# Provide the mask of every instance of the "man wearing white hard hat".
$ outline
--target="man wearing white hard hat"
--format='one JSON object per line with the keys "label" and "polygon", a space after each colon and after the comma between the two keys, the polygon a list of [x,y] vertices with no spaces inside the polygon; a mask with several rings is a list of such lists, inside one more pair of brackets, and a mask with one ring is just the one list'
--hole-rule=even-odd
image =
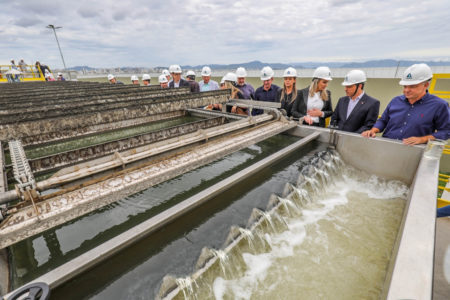
{"label": "man wearing white hard hat", "polygon": [[364,90],[364,86],[367,79],[365,73],[361,70],[353,70],[348,72],[342,84],[345,88],[346,96],[339,99],[336,107],[331,118],[330,124],[337,129],[349,132],[362,133],[363,131],[371,129],[377,120],[379,112],[380,102],[376,99],[369,96]]}
{"label": "man wearing white hard hat", "polygon": [[163,75],[165,75],[169,83],[171,80],[171,75],[169,71],[170,70],[164,69],[162,72]]}
{"label": "man wearing white hard hat", "polygon": [[108,76],[107,77],[111,85],[112,84],[123,84],[122,82],[117,80],[113,74],[108,74]]}
{"label": "man wearing white hard hat", "polygon": [[238,67],[236,71],[237,81],[236,87],[240,90],[244,97],[244,99],[253,99],[255,91],[253,86],[250,84],[245,82],[245,78],[247,77],[247,73],[244,67]]}
{"label": "man wearing white hard hat", "polygon": [[190,70],[186,72],[186,80],[189,82],[190,86],[191,92],[196,93],[196,92],[200,92],[200,88],[198,83],[195,81],[195,77],[196,75],[194,71]]}
{"label": "man wearing white hard hat", "polygon": [[172,77],[172,81],[169,82],[169,88],[189,87],[190,87],[190,84],[185,80],[181,78],[181,75],[182,71],[180,66],[178,65],[171,65],[169,68],[169,73],[170,71]]}
{"label": "man wearing white hard hat", "polygon": [[400,140],[405,144],[409,145],[422,144],[435,139],[446,140],[450,138],[450,121],[449,104],[444,100],[428,93],[428,88],[433,75],[430,67],[425,64],[415,64],[406,69],[399,84],[403,86],[403,95],[399,96],[393,98],[386,108],[381,117],[370,130],[365,131],[361,134],[366,137],[375,137],[376,133],[383,132],[383,137]]}
{"label": "man wearing white hard hat", "polygon": [[204,66],[201,71],[202,81],[199,82],[200,91],[202,92],[207,91],[219,90],[219,86],[217,82],[213,80],[211,80],[211,68],[207,66]]}
{"label": "man wearing white hard hat", "polygon": [[64,78],[62,73],[60,72],[58,72],[57,75],[57,81],[66,81],[66,79]]}
{"label": "man wearing white hard hat", "polygon": [[169,82],[166,76],[167,75],[162,74],[158,77],[158,81],[160,85],[160,86],[162,89],[169,88],[168,83]]}
{"label": "man wearing white hard hat", "polygon": [[142,81],[144,86],[150,86],[151,78],[152,77],[148,74],[143,74],[142,77]]}
{"label": "man wearing white hard hat", "polygon": [[134,75],[131,76],[131,81],[133,85],[140,85],[139,81],[138,76]]}
{"label": "man wearing white hard hat", "polygon": [[[273,80],[274,72],[270,66],[265,66],[261,71],[261,75],[260,79],[263,81],[263,85],[261,87],[257,88],[254,94],[256,100],[261,101],[274,102],[278,102],[278,90],[281,88],[274,84],[272,84]],[[258,115],[263,113],[264,111],[260,109],[252,109],[252,115]]]}
{"label": "man wearing white hard hat", "polygon": [[332,115],[331,91],[327,90],[328,82],[332,80],[331,76],[331,72],[329,68],[325,66],[322,66],[315,69],[310,86],[299,91],[299,95],[293,105],[291,113],[294,118],[304,118],[303,124],[306,124],[314,126],[325,127],[325,119]]}

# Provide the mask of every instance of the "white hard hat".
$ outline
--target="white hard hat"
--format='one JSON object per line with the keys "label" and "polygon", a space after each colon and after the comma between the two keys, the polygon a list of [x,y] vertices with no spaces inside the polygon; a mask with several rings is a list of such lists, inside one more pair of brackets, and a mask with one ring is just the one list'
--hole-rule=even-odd
{"label": "white hard hat", "polygon": [[317,78],[326,80],[330,81],[332,80],[331,76],[331,72],[329,68],[325,66],[321,66],[323,67],[319,67],[314,71],[313,78]]}
{"label": "white hard hat", "polygon": [[196,76],[195,72],[191,70],[189,70],[188,72],[187,70],[186,76]]}
{"label": "white hard hat", "polygon": [[131,77],[131,81],[138,81],[139,80],[137,76],[136,75],[132,75]]}
{"label": "white hard hat", "polygon": [[62,76],[63,74],[60,72],[57,73],[58,76]]}
{"label": "white hard hat", "polygon": [[107,78],[109,79],[107,80],[111,80],[115,78],[116,77],[112,74],[108,74]]}
{"label": "white hard hat", "polygon": [[166,76],[170,76],[170,74],[169,70],[165,69],[162,71],[162,74]]}
{"label": "white hard hat", "polygon": [[297,77],[297,73],[296,69],[293,68],[293,67],[289,67],[284,71],[283,76],[284,77]]}
{"label": "white hard hat", "polygon": [[143,74],[142,78],[143,82],[145,80],[151,80],[151,76],[148,74]]}
{"label": "white hard hat", "polygon": [[413,85],[427,81],[431,79],[433,75],[431,69],[427,64],[422,63],[420,64],[415,64],[411,66],[406,69],[399,84],[405,86],[409,85]]}
{"label": "white hard hat", "polygon": [[225,76],[223,76],[220,82],[220,84],[224,84],[225,82]]}
{"label": "white hard hat", "polygon": [[265,66],[261,71],[261,80],[266,81],[264,80],[268,80],[272,78],[274,74],[274,72],[270,66]]}
{"label": "white hard hat", "polygon": [[231,72],[230,72],[226,74],[223,78],[224,81],[228,81],[235,82],[237,81],[237,77],[236,74],[235,74]]}
{"label": "white hard hat", "polygon": [[181,67],[178,65],[171,65],[169,68],[169,72],[172,73],[182,73]]}
{"label": "white hard hat", "polygon": [[163,74],[159,76],[158,79],[159,83],[167,83],[168,81],[166,77],[167,76]]}
{"label": "white hard hat", "polygon": [[211,76],[211,68],[207,66],[205,66],[202,68],[201,75],[202,76]]}
{"label": "white hard hat", "polygon": [[238,78],[242,78],[247,76],[247,73],[244,67],[238,67],[236,71],[236,75]]}
{"label": "white hard hat", "polygon": [[348,72],[344,79],[344,80],[342,83],[343,86],[349,86],[354,85],[359,83],[363,83],[367,81],[364,71],[360,70],[350,70],[352,71]]}

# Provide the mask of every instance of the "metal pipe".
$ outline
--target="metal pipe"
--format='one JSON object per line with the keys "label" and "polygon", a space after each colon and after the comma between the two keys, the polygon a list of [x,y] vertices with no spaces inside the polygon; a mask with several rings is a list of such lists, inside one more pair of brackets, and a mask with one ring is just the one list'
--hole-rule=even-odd
{"label": "metal pipe", "polygon": [[36,158],[28,160],[35,176],[47,172],[69,166],[74,164],[108,155],[117,151],[122,151],[182,135],[194,132],[198,130],[221,125],[225,123],[225,117],[218,117],[210,118],[175,126],[170,127],[155,131],[135,135],[111,141],[96,144],[76,149]]}
{"label": "metal pipe", "polygon": [[81,169],[77,168],[72,172],[58,176],[57,175],[43,181],[37,183],[37,189],[41,191],[60,184],[72,181],[111,169],[152,156],[182,147],[218,136],[240,129],[271,120],[273,116],[265,114],[253,118],[252,120],[246,119],[208,129],[198,131],[184,136],[180,138],[174,138],[160,142],[121,153],[121,160],[114,156],[110,156],[111,160],[97,164],[96,165],[94,160],[91,165]]}
{"label": "metal pipe", "polygon": [[218,159],[219,158],[295,127],[295,122],[274,121],[265,123],[233,133],[224,138],[218,138],[208,142],[193,146],[187,149],[171,154],[166,157],[155,160],[127,169],[110,174],[102,178],[45,196],[45,200],[36,203],[36,207],[40,214],[36,215],[36,209],[30,206],[22,208],[13,213],[1,224],[0,233],[0,248],[4,248],[17,242],[86,214],[115,201],[195,169]]}
{"label": "metal pipe", "polygon": [[[245,169],[231,176],[174,206],[134,227],[104,243],[72,260],[32,281],[33,282],[46,282],[52,289],[81,274],[85,271],[116,254],[120,251],[163,226],[171,222],[202,204],[208,200],[230,188],[235,184],[267,167],[313,140],[317,139],[320,134],[316,132],[281,150]],[[14,292],[4,296],[6,298]]]}

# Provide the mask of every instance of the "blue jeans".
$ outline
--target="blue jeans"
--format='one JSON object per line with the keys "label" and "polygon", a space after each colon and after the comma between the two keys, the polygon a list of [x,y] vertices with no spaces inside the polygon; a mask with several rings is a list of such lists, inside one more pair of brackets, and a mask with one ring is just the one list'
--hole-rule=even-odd
{"label": "blue jeans", "polygon": [[450,216],[450,205],[448,205],[437,209],[437,218]]}

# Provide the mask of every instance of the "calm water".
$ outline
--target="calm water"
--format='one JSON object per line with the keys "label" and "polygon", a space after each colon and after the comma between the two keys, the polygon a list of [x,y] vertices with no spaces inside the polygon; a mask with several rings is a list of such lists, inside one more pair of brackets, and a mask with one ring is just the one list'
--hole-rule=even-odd
{"label": "calm water", "polygon": [[288,145],[298,138],[280,135],[232,154],[205,166],[131,196],[63,225],[50,230],[21,242],[11,247],[11,262],[13,266],[13,285],[17,287],[60,265],[151,217],[219,181]]}
{"label": "calm water", "polygon": [[201,118],[189,116],[174,119],[150,123],[116,130],[90,136],[77,138],[45,146],[31,147],[26,149],[26,154],[29,159],[45,156],[89,146],[108,142],[138,135],[145,133],[159,130],[201,120]]}

